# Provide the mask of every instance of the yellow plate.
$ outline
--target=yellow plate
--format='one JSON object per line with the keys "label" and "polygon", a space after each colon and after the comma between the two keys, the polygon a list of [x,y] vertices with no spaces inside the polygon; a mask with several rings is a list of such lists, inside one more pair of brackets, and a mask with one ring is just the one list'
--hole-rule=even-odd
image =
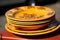
{"label": "yellow plate", "polygon": [[41,32],[48,31],[57,27],[58,26],[54,26],[43,30],[38,30],[32,31],[28,31],[24,30],[26,31],[14,29],[16,28],[13,26],[11,26],[7,23],[6,25],[8,29],[13,30],[11,31],[22,32],[31,32],[29,33],[34,32]]}
{"label": "yellow plate", "polygon": [[7,19],[7,22],[13,24],[18,25],[16,24],[24,25],[28,25],[39,24],[47,23],[52,21],[54,20],[49,20],[51,19],[43,21],[33,22],[22,22],[13,20]]}
{"label": "yellow plate", "polygon": [[[33,6],[33,7],[32,6],[22,6],[22,7],[17,7],[18,9],[14,8],[13,9],[7,11],[5,15],[6,15],[6,18],[8,18],[13,20],[19,20],[19,21],[36,21],[36,20],[44,20],[47,19],[55,15],[55,11],[52,9],[48,7],[44,7],[44,6]],[[29,18],[28,20],[26,19],[19,18],[20,16],[24,16],[24,14],[28,13],[27,14],[32,14],[40,17],[40,16],[43,16],[43,17],[40,18],[32,18],[32,19]],[[51,15],[48,14],[53,13]],[[13,16],[15,16],[14,18]],[[30,10],[29,7],[30,7]],[[17,15],[16,12],[17,12]],[[41,9],[41,8],[43,8]],[[22,11],[22,10],[24,10]],[[39,13],[37,14],[37,13]],[[32,7],[32,8],[31,8]],[[19,9],[19,10],[18,9]],[[43,9],[43,10],[42,10]],[[45,14],[44,14],[45,13]],[[44,16],[43,15],[44,15]]]}
{"label": "yellow plate", "polygon": [[48,28],[44,30],[46,31],[42,30],[32,31],[25,31],[17,30],[13,30],[9,28],[8,28],[7,24],[5,27],[7,31],[8,31],[15,34],[20,35],[26,35],[30,36],[35,35],[41,35],[49,33],[54,31],[58,29],[59,27],[60,29],[60,25],[51,27],[50,29]]}

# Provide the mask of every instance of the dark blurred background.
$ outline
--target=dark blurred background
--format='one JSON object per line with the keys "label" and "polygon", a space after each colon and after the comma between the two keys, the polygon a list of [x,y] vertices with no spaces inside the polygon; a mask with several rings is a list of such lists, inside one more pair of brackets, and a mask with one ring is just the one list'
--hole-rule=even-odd
{"label": "dark blurred background", "polygon": [[[0,0],[0,31],[2,32],[5,28],[4,29],[6,22],[5,13],[6,11],[15,7],[24,6],[29,6],[30,5],[30,1],[32,0]],[[56,12],[56,18],[60,18],[60,0],[35,0],[36,5],[41,6],[47,6],[54,9]]]}

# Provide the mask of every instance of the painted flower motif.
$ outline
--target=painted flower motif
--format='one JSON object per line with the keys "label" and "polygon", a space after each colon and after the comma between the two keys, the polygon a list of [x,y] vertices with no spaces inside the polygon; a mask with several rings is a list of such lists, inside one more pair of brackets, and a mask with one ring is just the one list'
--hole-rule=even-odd
{"label": "painted flower motif", "polygon": [[37,7],[38,9],[43,10],[46,8],[44,7],[40,6],[42,7]]}
{"label": "painted flower motif", "polygon": [[14,16],[13,15],[12,13],[14,12],[10,11],[9,14],[6,14],[10,17]]}
{"label": "painted flower motif", "polygon": [[40,19],[38,18],[43,18],[45,16],[43,15],[35,17],[37,18]]}
{"label": "painted flower motif", "polygon": [[22,17],[21,15],[20,18],[25,19],[35,19],[36,17],[36,15],[34,14],[29,14],[25,13]]}
{"label": "painted flower motif", "polygon": [[46,15],[51,15],[55,12],[51,11]]}
{"label": "painted flower motif", "polygon": [[20,10],[19,7],[14,8],[17,10]]}
{"label": "painted flower motif", "polygon": [[8,14],[9,17],[12,17],[12,14]]}

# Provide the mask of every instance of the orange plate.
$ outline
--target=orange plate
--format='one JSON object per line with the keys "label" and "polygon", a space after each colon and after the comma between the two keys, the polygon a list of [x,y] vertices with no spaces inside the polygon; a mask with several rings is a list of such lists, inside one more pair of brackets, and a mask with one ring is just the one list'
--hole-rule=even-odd
{"label": "orange plate", "polygon": [[12,33],[19,35],[30,35],[28,36],[37,35],[41,35],[45,34],[50,33],[60,28],[60,25],[51,27],[52,28],[48,28],[44,30],[40,30],[32,31],[28,31],[16,30],[13,28],[9,28],[9,27],[6,23],[6,27],[5,25],[6,30]]}

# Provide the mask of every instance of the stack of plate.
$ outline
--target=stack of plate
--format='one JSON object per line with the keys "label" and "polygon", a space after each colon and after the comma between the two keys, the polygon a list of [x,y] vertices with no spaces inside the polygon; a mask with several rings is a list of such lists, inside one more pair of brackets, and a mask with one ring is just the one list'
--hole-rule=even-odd
{"label": "stack of plate", "polygon": [[5,15],[6,15],[7,23],[5,27],[7,30],[8,31],[15,34],[22,35],[39,35],[46,34],[52,32],[56,30],[60,27],[59,23],[55,20],[55,11],[50,8],[42,6],[24,6],[20,7],[14,8],[8,11],[7,11]]}

